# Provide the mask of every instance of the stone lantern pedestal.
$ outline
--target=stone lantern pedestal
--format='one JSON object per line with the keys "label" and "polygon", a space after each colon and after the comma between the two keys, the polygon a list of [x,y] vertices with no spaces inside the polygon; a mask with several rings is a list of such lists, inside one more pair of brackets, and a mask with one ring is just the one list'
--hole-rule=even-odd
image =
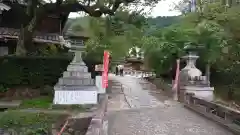
{"label": "stone lantern pedestal", "polygon": [[213,94],[214,88],[212,87],[210,87],[210,85],[209,81],[206,76],[202,76],[202,72],[198,69],[196,68],[195,63],[199,56],[196,55],[196,53],[190,51],[187,56],[184,56],[183,59],[185,59],[187,64],[180,72],[179,77],[179,89],[178,98],[180,102],[184,102],[184,98],[186,93],[190,93],[197,97],[210,101],[212,101],[214,98],[214,92]]}
{"label": "stone lantern pedestal", "polygon": [[91,77],[91,73],[88,73],[88,68],[83,61],[81,56],[82,52],[83,46],[77,46],[71,45],[71,49],[70,51],[74,53],[74,58],[72,62],[68,65],[67,69],[68,70],[63,73],[63,77],[59,78],[59,79],[58,83],[54,86],[55,93],[54,94],[54,104],[70,105],[79,104],[96,104],[97,102],[97,87],[95,86],[95,82]]}

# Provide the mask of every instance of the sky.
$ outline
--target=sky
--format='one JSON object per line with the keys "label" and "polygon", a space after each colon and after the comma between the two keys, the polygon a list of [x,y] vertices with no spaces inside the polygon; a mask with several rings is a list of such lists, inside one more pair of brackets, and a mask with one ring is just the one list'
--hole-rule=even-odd
{"label": "sky", "polygon": [[174,9],[174,4],[176,4],[182,0],[162,0],[164,1],[160,1],[153,10],[151,14],[152,17],[163,16],[176,16],[182,14],[179,11],[175,10]]}
{"label": "sky", "polygon": [[[182,0],[163,0],[159,2],[156,6],[156,7],[153,8],[152,11],[149,16],[153,17],[162,16],[176,16],[182,14],[179,11],[175,10],[174,9],[174,4],[176,4]],[[69,18],[73,18],[81,16],[77,13],[70,13]]]}

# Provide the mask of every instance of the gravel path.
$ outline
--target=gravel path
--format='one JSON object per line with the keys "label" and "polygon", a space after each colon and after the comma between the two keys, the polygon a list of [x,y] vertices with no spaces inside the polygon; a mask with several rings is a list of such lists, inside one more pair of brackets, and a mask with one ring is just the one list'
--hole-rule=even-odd
{"label": "gravel path", "polygon": [[119,81],[122,85],[123,83],[123,92],[125,96],[128,103],[130,104],[131,108],[151,107],[162,106],[164,106],[163,102],[160,101],[152,95],[150,93],[148,90],[143,90],[143,87],[139,84],[139,80],[136,78],[131,77],[127,76],[125,77],[115,76],[111,76],[112,79],[115,80]]}
{"label": "gravel path", "polygon": [[[118,81],[124,85],[123,93],[118,93],[125,96],[125,100],[122,98],[114,98],[109,100],[115,101],[115,105],[120,102],[126,105],[126,102],[128,102],[129,106],[128,108],[121,109],[121,105],[118,105],[119,109],[115,109],[111,111],[108,111],[108,135],[233,135],[232,133],[215,123],[191,111],[186,109],[180,104],[174,101],[168,100],[159,100],[159,96],[152,94],[153,88],[148,89],[139,84],[139,79],[131,77],[118,77],[110,75],[108,79]],[[111,102],[110,108],[114,106],[114,102]],[[112,92],[117,89],[112,88]]]}

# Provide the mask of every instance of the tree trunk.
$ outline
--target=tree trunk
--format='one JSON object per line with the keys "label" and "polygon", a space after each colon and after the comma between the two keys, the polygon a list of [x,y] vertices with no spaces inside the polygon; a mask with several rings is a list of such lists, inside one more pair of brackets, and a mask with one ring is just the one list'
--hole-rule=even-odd
{"label": "tree trunk", "polygon": [[37,7],[37,1],[35,0],[28,0],[27,4],[27,8],[26,12],[29,19],[28,23],[25,23],[27,24],[21,26],[20,33],[16,49],[16,55],[27,55],[25,54],[33,52],[34,48],[33,43],[33,34],[35,30],[37,25],[37,20],[39,24],[39,21],[37,17],[39,17],[39,13],[41,13],[42,12],[38,12]]}
{"label": "tree trunk", "polygon": [[21,29],[17,45],[16,50],[16,55],[25,55],[30,52],[32,52],[33,45],[32,38],[33,32],[28,31],[26,28],[21,28]]}
{"label": "tree trunk", "polygon": [[231,101],[232,100],[233,100],[234,91],[233,88],[229,88],[228,93],[227,99]]}
{"label": "tree trunk", "polygon": [[210,67],[211,67],[209,62],[206,66],[206,72],[205,70],[206,80],[209,84],[210,82]]}
{"label": "tree trunk", "polygon": [[34,31],[35,30],[37,25],[36,22],[36,14],[35,17],[34,16],[30,22],[29,22],[27,26],[21,28],[19,37],[16,49],[16,55],[27,55],[25,54],[30,53],[34,51],[33,39],[33,35]]}

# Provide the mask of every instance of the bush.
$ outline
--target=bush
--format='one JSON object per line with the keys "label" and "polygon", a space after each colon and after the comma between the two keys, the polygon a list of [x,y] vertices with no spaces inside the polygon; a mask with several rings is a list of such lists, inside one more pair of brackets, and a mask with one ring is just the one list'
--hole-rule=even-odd
{"label": "bush", "polygon": [[10,56],[6,56],[4,57],[0,57],[0,84],[4,86],[4,87],[25,86],[39,87],[44,85],[48,85],[52,86],[56,83],[57,83],[58,79],[66,69],[66,68],[69,63],[71,59],[71,58],[67,57],[63,58],[63,57],[23,57]]}

